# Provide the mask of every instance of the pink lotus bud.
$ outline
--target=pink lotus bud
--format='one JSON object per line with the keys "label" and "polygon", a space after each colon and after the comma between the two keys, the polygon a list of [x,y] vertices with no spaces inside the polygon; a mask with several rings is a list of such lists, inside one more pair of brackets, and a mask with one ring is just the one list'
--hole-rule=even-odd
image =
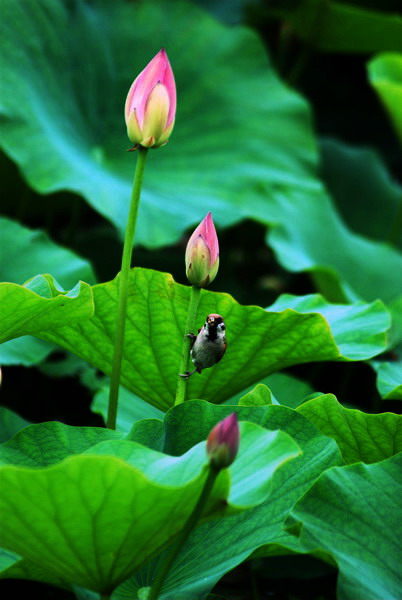
{"label": "pink lotus bud", "polygon": [[207,440],[207,453],[211,464],[216,468],[221,469],[230,466],[234,461],[238,451],[239,443],[239,428],[236,413],[232,413],[213,428],[210,433]]}
{"label": "pink lotus bud", "polygon": [[187,245],[185,258],[186,266],[186,275],[190,283],[198,287],[205,287],[215,279],[219,265],[219,246],[216,232],[210,211],[193,233],[190,238]]}
{"label": "pink lotus bud", "polygon": [[134,81],[128,93],[125,105],[125,118],[129,139],[135,144],[148,148],[157,148],[167,143],[169,137],[173,129],[176,110],[176,90],[173,72],[165,50],[162,48],[137,77]]}

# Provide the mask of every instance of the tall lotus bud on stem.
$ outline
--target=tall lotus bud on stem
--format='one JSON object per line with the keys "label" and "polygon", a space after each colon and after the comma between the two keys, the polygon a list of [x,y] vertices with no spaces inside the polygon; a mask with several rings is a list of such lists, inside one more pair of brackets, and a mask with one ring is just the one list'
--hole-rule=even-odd
{"label": "tall lotus bud on stem", "polygon": [[210,211],[192,234],[187,245],[185,258],[186,266],[186,276],[191,284],[201,288],[208,286],[215,278],[219,267],[219,246],[216,232]]}
{"label": "tall lotus bud on stem", "polygon": [[218,470],[230,466],[234,461],[238,451],[239,443],[239,428],[236,413],[233,413],[221,421],[212,429],[207,439],[207,452],[211,465]]}
{"label": "tall lotus bud on stem", "polygon": [[157,148],[166,144],[174,126],[176,107],[176,90],[173,72],[165,50],[162,48],[137,77],[130,88],[125,105],[125,117],[129,139],[136,145],[147,148]]}

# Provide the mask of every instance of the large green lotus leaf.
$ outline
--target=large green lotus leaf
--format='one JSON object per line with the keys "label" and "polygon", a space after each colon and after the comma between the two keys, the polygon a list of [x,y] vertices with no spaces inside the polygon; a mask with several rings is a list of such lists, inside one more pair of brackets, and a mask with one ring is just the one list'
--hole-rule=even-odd
{"label": "large green lotus leaf", "polygon": [[[402,142],[402,53],[390,52],[383,52],[370,60],[368,64],[368,71],[369,81],[375,89],[388,112],[397,134]],[[398,49],[402,52],[402,48]]]}
{"label": "large green lotus leaf", "polygon": [[[61,454],[57,447],[54,457],[51,450],[43,452],[43,466],[39,467],[40,456],[36,448],[32,448],[32,437],[25,442],[22,431],[17,437],[21,452],[10,453],[10,445],[3,445],[5,465],[0,468],[2,495],[0,509],[3,525],[0,536],[2,545],[65,581],[105,593],[109,593],[170,541],[183,526],[194,507],[207,477],[205,441],[201,442],[180,457],[168,456],[127,440],[108,440],[91,446],[82,454],[70,456],[59,462]],[[298,445],[283,431],[268,431],[253,423],[240,423],[240,451],[235,462],[219,474],[204,511],[203,518],[235,514],[265,501],[270,491],[272,475],[283,464],[300,453]],[[63,450],[64,455],[72,452],[69,448]],[[47,429],[47,424],[41,424],[42,431]]]}
{"label": "large green lotus leaf", "polygon": [[373,10],[347,3],[334,1],[329,3],[325,0],[301,0],[297,2],[284,3],[284,8],[278,8],[274,5],[273,13],[286,21],[298,35],[310,45],[322,51],[357,53],[364,53],[382,50],[402,50],[402,20],[399,14],[395,14]]}
{"label": "large green lotus leaf", "polygon": [[344,408],[333,395],[327,394],[312,399],[298,407],[297,411],[309,419],[323,434],[335,439],[341,450],[344,460],[348,464],[356,462],[373,463],[390,457],[402,451],[402,416],[393,413],[367,414],[358,410]]}
{"label": "large green lotus leaf", "polygon": [[[231,28],[220,23],[192,3],[160,1],[135,3],[95,1],[89,4],[75,0],[39,0],[35,2],[2,0],[2,85],[3,146],[7,154],[16,161],[31,186],[44,193],[62,189],[72,190],[84,196],[93,207],[122,230],[125,226],[136,154],[127,153],[130,144],[125,131],[124,102],[133,79],[162,46],[166,47],[175,73],[179,99],[175,129],[167,147],[150,154],[144,184],[136,237],[138,242],[152,248],[175,241],[185,229],[205,216],[206,209],[212,210],[218,225],[228,225],[248,216],[263,219],[270,198],[274,198],[278,189],[291,197],[295,191],[307,194],[320,189],[317,173],[317,155],[307,103],[279,80],[267,60],[265,48],[255,32],[241,27]],[[263,180],[270,183],[268,199],[260,184]]]}
{"label": "large green lotus leaf", "polygon": [[65,292],[57,286],[57,284],[50,275],[38,275],[22,286],[11,283],[0,283],[0,298],[2,317],[0,328],[0,342],[29,334],[37,335],[38,331],[57,328],[66,323],[73,323],[89,319],[93,313],[93,300],[91,286],[81,281],[70,292]]}
{"label": "large green lotus leaf", "polygon": [[402,248],[402,233],[396,231],[397,221],[396,216],[402,200],[402,188],[391,175],[378,153],[373,148],[351,146],[331,138],[320,139],[321,161],[321,174],[341,215],[345,222],[353,231],[379,241],[390,241]]}
{"label": "large green lotus leaf", "polygon": [[[110,430],[90,427],[72,427],[59,423],[48,422],[32,426],[17,434],[9,443],[0,445],[0,464],[10,463],[28,466],[41,466],[57,462],[70,455],[85,451],[91,446],[103,440],[114,439],[119,439],[121,435]],[[61,587],[66,587],[66,582],[48,572],[39,565],[5,549],[0,549],[0,579],[24,579],[40,581]],[[1,442],[5,441],[22,428],[30,424],[2,406],[0,410],[1,426]]]}
{"label": "large green lotus leaf", "polygon": [[400,502],[402,495],[402,454],[372,465],[359,464],[330,469],[322,475],[316,483],[292,510],[292,518],[301,523],[301,542],[307,551],[321,549],[330,554],[338,564],[339,569],[337,597],[343,600],[398,600],[401,594],[402,580],[400,567],[402,558],[402,542],[400,534],[401,513]]}
{"label": "large green lotus leaf", "polygon": [[89,262],[79,257],[75,253],[60,246],[53,242],[44,231],[34,230],[29,229],[10,219],[0,217],[0,228],[2,243],[2,260],[0,264],[0,281],[12,282],[21,284],[40,273],[51,273],[65,289],[69,289],[75,285],[78,280],[82,280],[90,284],[94,284],[96,280],[93,270]]}
{"label": "large green lotus leaf", "polygon": [[[274,477],[270,496],[263,504],[243,514],[234,515],[225,520],[203,524],[193,532],[183,548],[166,580],[161,598],[183,600],[204,599],[207,593],[224,574],[246,559],[257,550],[264,554],[271,554],[302,550],[296,538],[285,531],[283,524],[293,506],[325,470],[335,465],[343,464],[339,449],[334,440],[321,434],[311,422],[290,408],[276,405],[258,406],[217,406],[206,402],[193,400],[172,408],[165,416],[165,431],[164,452],[180,455],[204,438],[216,423],[235,410],[240,420],[257,423],[269,430],[281,429],[295,440],[302,450],[302,455],[283,466]],[[147,566],[123,588],[127,591],[151,584],[153,569]],[[144,421],[152,432],[154,423]],[[116,599],[124,596],[116,594]]]}
{"label": "large green lotus leaf", "polygon": [[[363,360],[378,354],[386,348],[386,334],[390,321],[389,314],[380,302],[335,307],[327,304],[319,297],[313,297],[311,311],[305,314],[292,307],[288,310],[283,300],[280,310],[267,311],[255,306],[241,306],[229,295],[202,290],[196,326],[200,326],[210,312],[222,314],[227,325],[228,350],[223,360],[216,366],[192,377],[188,383],[188,398],[201,398],[219,403],[271,373],[290,365],[314,361],[331,360]],[[139,396],[164,411],[174,403],[181,351],[188,307],[190,287],[176,284],[170,275],[150,270],[136,268],[131,271],[125,344],[122,368],[122,384]],[[111,371],[118,279],[92,287],[95,305],[94,317],[73,325],[40,331],[37,336],[57,343],[86,360],[107,374]]]}

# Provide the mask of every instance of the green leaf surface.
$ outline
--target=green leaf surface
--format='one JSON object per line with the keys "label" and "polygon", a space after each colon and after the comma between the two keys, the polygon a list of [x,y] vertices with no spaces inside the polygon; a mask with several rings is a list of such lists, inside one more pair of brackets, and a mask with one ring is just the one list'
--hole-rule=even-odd
{"label": "green leaf surface", "polygon": [[73,454],[78,454],[101,442],[112,439],[121,439],[122,435],[117,432],[107,429],[91,427],[73,427],[57,422],[49,422],[32,425],[19,432],[10,440],[0,446],[0,463],[5,464],[10,464],[28,467],[43,467],[56,463]]}
{"label": "green leaf surface", "polygon": [[[401,293],[401,284],[395,273],[402,272],[402,254],[384,242],[371,241],[359,235],[351,233],[337,214],[328,196],[322,193],[305,196],[300,194],[296,199],[292,200],[283,195],[280,202],[270,206],[269,220],[272,226],[267,235],[267,242],[274,250],[278,260],[283,267],[292,272],[306,271],[310,272],[319,290],[330,300],[337,302],[353,301],[359,299],[370,301],[380,298],[387,302],[391,301]],[[389,265],[387,269],[383,269],[385,264]]]}
{"label": "green leaf surface", "polygon": [[257,384],[253,390],[249,392],[245,395],[239,400],[239,406],[262,406],[272,404],[278,404],[278,402],[275,402],[271,391],[268,387],[263,384]]}
{"label": "green leaf surface", "polygon": [[217,225],[224,227],[248,217],[271,226],[268,240],[282,266],[292,271],[312,271],[319,289],[336,302],[359,297],[369,301],[377,298],[379,289],[385,301],[392,300],[401,290],[391,273],[402,271],[402,258],[386,244],[374,243],[351,233],[338,217],[318,176],[318,155],[308,107],[303,99],[278,80],[255,33],[242,27],[226,27],[193,5],[181,2],[107,3],[100,0],[90,3],[43,0],[34,3],[3,1],[4,44],[2,78],[3,143],[5,151],[17,163],[31,186],[43,193],[67,188],[84,196],[93,207],[122,230],[125,224],[135,158],[124,150],[128,147],[122,113],[124,101],[132,80],[161,46],[167,47],[175,73],[180,98],[175,129],[168,146],[150,155],[145,177],[136,235],[137,242],[151,248],[174,242],[211,209]]}
{"label": "green leaf surface", "polygon": [[53,576],[37,565],[20,557],[19,555],[3,548],[0,548],[0,579],[24,579],[38,581],[62,588],[67,587],[64,581],[59,578]]}
{"label": "green leaf surface", "polygon": [[402,455],[400,454],[373,465],[358,464],[350,466],[333,468],[324,473],[310,490],[297,504],[292,512],[292,519],[302,523],[300,539],[306,551],[315,551],[319,548],[332,556],[338,564],[339,569],[337,597],[347,600],[399,600],[402,583],[400,567],[402,558],[402,546],[400,534],[401,513],[400,508],[400,499],[402,495]]}
{"label": "green leaf surface", "polygon": [[[0,470],[2,493],[0,509],[3,525],[0,536],[2,545],[49,572],[51,576],[97,591],[108,593],[169,542],[182,527],[194,507],[207,476],[205,442],[198,444],[180,457],[167,456],[134,442],[117,439],[96,443],[101,435],[121,437],[118,433],[86,428],[72,428],[58,424],[44,424],[28,428],[0,447],[4,464]],[[298,445],[285,433],[268,431],[252,423],[240,423],[241,442],[237,461],[219,474],[203,514],[204,518],[238,512],[265,500],[270,490],[272,474],[285,462],[299,454]],[[85,454],[71,455],[86,446]],[[69,441],[59,448],[58,441],[64,438]]]}
{"label": "green leaf surface", "polygon": [[98,211],[122,230],[125,226],[135,155],[125,152],[129,146],[123,116],[124,103],[130,84],[162,45],[166,47],[175,73],[179,100],[175,129],[167,147],[150,155],[145,178],[136,236],[137,242],[150,247],[165,245],[178,239],[184,230],[201,219],[209,207],[218,225],[228,225],[248,216],[263,215],[266,210],[265,193],[259,182],[270,181],[269,197],[303,191],[306,195],[321,187],[316,177],[317,157],[309,112],[305,100],[279,81],[267,60],[265,50],[256,33],[243,27],[230,28],[220,23],[192,3],[159,1],[135,3],[94,1],[89,5],[80,1],[23,0],[16,5],[12,0],[3,0],[1,36],[5,40],[2,58],[2,77],[3,148],[19,166],[31,186],[43,193],[67,189],[79,193]]}
{"label": "green leaf surface", "polygon": [[321,159],[321,174],[342,217],[347,225],[355,232],[379,241],[388,241],[402,248],[402,232],[396,230],[398,210],[402,202],[402,188],[388,171],[379,154],[371,148],[351,146],[331,138],[320,139]]}
{"label": "green leaf surface", "polygon": [[[120,387],[117,421],[116,429],[127,434],[135,424],[142,419],[163,419],[163,412],[143,400],[122,386]],[[282,405],[295,409],[313,390],[308,384],[292,376],[281,373],[276,373],[263,379],[257,387],[261,385],[269,388],[274,403],[278,402]],[[108,404],[108,386],[104,386],[95,395],[91,408],[93,412],[101,414],[106,423]],[[252,385],[224,402],[229,405],[237,405],[242,398],[250,395],[257,386]],[[157,426],[154,438],[159,439],[160,432]],[[143,439],[134,438],[141,443],[146,443]],[[150,446],[156,449],[162,449],[157,447]],[[255,405],[255,400],[250,399]]]}
{"label": "green leaf surface", "polygon": [[303,40],[313,47],[322,51],[335,52],[364,53],[382,50],[402,50],[402,19],[399,14],[388,13],[356,6],[352,3],[321,0],[301,0],[295,3],[290,3],[290,9],[285,5],[284,9],[274,10],[275,14],[286,20]]}
{"label": "green leaf surface", "polygon": [[[228,349],[223,360],[216,366],[192,377],[188,383],[188,398],[201,398],[220,403],[271,373],[293,364],[327,360],[360,360],[369,358],[383,351],[387,345],[386,332],[390,324],[389,314],[379,301],[370,305],[338,306],[327,305],[318,295],[298,300],[302,309],[295,309],[297,298],[289,298],[290,308],[287,307],[287,299],[278,301],[272,310],[267,311],[255,306],[241,306],[229,295],[202,290],[196,326],[203,324],[206,315],[215,312],[223,315],[227,326]],[[131,271],[128,308],[121,384],[161,410],[167,410],[174,402],[182,343],[189,299],[190,288],[173,282],[172,276],[155,271],[136,268]],[[111,371],[118,279],[92,288],[96,312],[92,319],[80,320],[78,324],[40,331],[37,335],[61,345],[109,375]],[[306,313],[308,304],[312,309]]]}
{"label": "green leaf surface", "polygon": [[21,429],[31,424],[30,422],[24,419],[17,414],[11,410],[4,406],[0,406],[0,443],[6,442],[15,434]]}
{"label": "green leaf surface", "polygon": [[[121,385],[119,393],[119,399],[116,429],[123,432],[128,432],[134,423],[143,419],[147,419],[151,418],[158,419],[163,419],[163,412],[145,401],[128,390]],[[106,422],[108,408],[109,394],[109,385],[105,385],[95,394],[91,408],[93,412],[101,414]]]}
{"label": "green leaf surface", "polygon": [[81,281],[70,292],[64,292],[50,275],[38,275],[23,286],[11,283],[0,283],[0,303],[2,314],[2,320],[0,326],[0,341],[4,341],[28,334],[36,334],[42,330],[57,328],[66,323],[72,323],[89,319],[93,312],[93,304],[91,286]]}
{"label": "green leaf surface", "polygon": [[[162,599],[192,600],[203,597],[224,574],[243,561],[258,549],[262,554],[275,554],[279,546],[291,551],[302,551],[297,540],[283,529],[283,523],[295,503],[311,486],[323,471],[332,466],[342,464],[342,459],[335,441],[322,435],[311,422],[295,411],[286,407],[274,405],[260,406],[218,406],[201,401],[190,401],[169,410],[165,417],[165,432],[164,451],[180,455],[206,436],[211,428],[220,420],[235,410],[239,419],[257,423],[269,430],[279,429],[287,433],[297,442],[304,454],[283,466],[274,477],[270,496],[266,502],[242,515],[234,515],[225,520],[203,524],[192,533],[174,564],[163,589]],[[143,569],[137,576],[122,587],[127,591],[150,584],[152,573],[152,565]],[[153,429],[152,423],[148,421],[149,430]]]}
{"label": "green leaf surface", "polygon": [[386,362],[372,361],[372,364],[377,372],[377,387],[383,399],[390,400],[402,400],[402,347],[398,348],[398,353],[392,361]]}
{"label": "green leaf surface", "polygon": [[398,400],[402,399],[402,295],[388,307],[391,313],[392,319],[392,326],[389,335],[390,340],[389,349],[386,353],[379,357],[370,361],[371,366],[377,371],[377,387],[383,399],[393,399]]}
{"label": "green leaf surface", "polygon": [[[371,338],[369,331],[379,331],[385,327],[389,328],[391,324],[390,314],[386,317],[381,309],[381,302],[376,302],[370,305],[356,301],[353,305],[342,305],[329,303],[321,296],[317,294],[312,294],[304,296],[295,296],[288,294],[283,294],[278,299],[268,310],[277,311],[292,309],[302,314],[318,313],[325,318],[336,341],[341,354],[355,360],[361,360],[373,342],[372,352],[378,345],[378,333]],[[356,329],[358,320],[365,330],[364,335],[367,345],[364,349],[361,342],[362,332]],[[373,310],[374,306],[380,310]]]}
{"label": "green leaf surface", "polygon": [[3,342],[0,346],[0,364],[4,366],[7,365],[18,365],[29,366],[36,365],[44,361],[55,348],[54,344],[31,336],[25,336],[18,338]]}
{"label": "green leaf surface", "polygon": [[93,270],[89,262],[79,257],[75,253],[60,246],[53,242],[44,231],[31,230],[8,218],[0,217],[0,231],[2,242],[2,259],[0,265],[0,281],[22,284],[29,279],[41,273],[51,273],[64,288],[69,289],[75,285],[79,279],[91,284],[95,284],[96,280]]}
{"label": "green leaf surface", "polygon": [[[307,383],[293,376],[283,373],[275,373],[262,379],[259,383],[268,387],[274,397],[280,404],[291,408],[295,408],[308,396],[313,392],[313,388]],[[238,404],[241,398],[255,389],[254,383],[236,394],[226,402],[233,405]]]}
{"label": "green leaf surface", "polygon": [[[30,278],[40,273],[49,272],[64,286],[68,289],[74,286],[79,279],[91,284],[95,283],[96,279],[90,264],[72,252],[52,242],[45,232],[26,228],[11,219],[0,217],[1,252],[0,271],[0,281],[22,284]],[[42,362],[54,349],[54,344],[27,336],[23,338],[9,341],[0,347],[0,365],[19,365],[30,366]]]}
{"label": "green leaf surface", "polygon": [[370,83],[374,87],[390,117],[397,134],[402,144],[402,53],[390,52],[383,52],[370,60],[368,64],[368,74]]}
{"label": "green leaf surface", "polygon": [[402,451],[402,416],[393,413],[367,414],[358,410],[344,408],[333,395],[327,394],[315,398],[301,405],[296,410],[307,418],[324,434],[335,439],[341,451],[347,465],[355,462],[374,463],[390,457]]}

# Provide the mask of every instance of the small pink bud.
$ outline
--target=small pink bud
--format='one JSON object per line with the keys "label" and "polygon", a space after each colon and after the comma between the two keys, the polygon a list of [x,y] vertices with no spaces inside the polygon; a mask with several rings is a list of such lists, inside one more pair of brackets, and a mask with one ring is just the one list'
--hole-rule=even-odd
{"label": "small pink bud", "polygon": [[190,238],[187,245],[185,258],[186,266],[186,275],[190,283],[198,287],[205,287],[215,279],[219,266],[219,246],[216,232],[210,211],[193,233]]}
{"label": "small pink bud", "polygon": [[236,413],[232,413],[227,417],[216,425],[211,431],[207,439],[207,453],[211,464],[216,468],[221,469],[230,466],[234,461],[238,451],[239,443],[239,428]]}
{"label": "small pink bud", "polygon": [[167,143],[169,137],[173,129],[176,110],[176,90],[173,72],[165,50],[162,48],[133,82],[128,93],[125,105],[125,118],[129,140],[135,144],[148,148],[157,148]]}

